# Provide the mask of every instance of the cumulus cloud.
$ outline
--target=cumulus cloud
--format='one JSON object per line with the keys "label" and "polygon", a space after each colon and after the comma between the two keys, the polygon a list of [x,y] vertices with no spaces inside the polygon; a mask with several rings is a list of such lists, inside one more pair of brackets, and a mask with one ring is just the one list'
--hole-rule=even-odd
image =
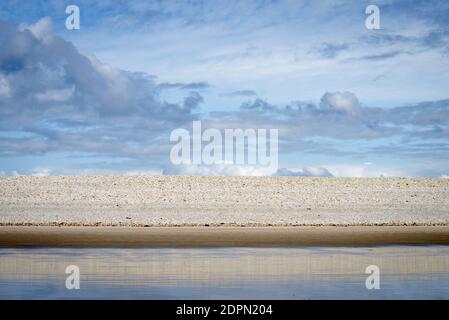
{"label": "cumulus cloud", "polygon": [[286,168],[281,168],[277,171],[275,175],[280,176],[293,176],[314,177],[332,177],[333,175],[326,168],[318,167],[305,167],[307,168],[302,168],[298,170],[290,170]]}
{"label": "cumulus cloud", "polygon": [[163,175],[189,175],[194,176],[198,175],[203,176],[264,176],[271,175],[274,173],[272,168],[260,166],[246,165],[220,164],[214,165],[176,165],[178,166],[170,165],[165,167],[163,171]]}
{"label": "cumulus cloud", "polygon": [[252,110],[269,111],[273,111],[277,109],[278,108],[274,105],[269,104],[268,102],[259,98],[256,98],[255,100],[242,103],[241,108],[241,109],[246,110]]}
{"label": "cumulus cloud", "polygon": [[[196,90],[186,94],[182,103],[170,103],[161,99],[159,93],[160,89],[152,76],[144,73],[130,72],[114,68],[101,62],[97,58],[83,55],[71,43],[51,33],[51,19],[45,18],[32,25],[17,25],[0,22],[0,132],[8,133],[0,142],[0,154],[6,155],[72,151],[131,157],[148,157],[149,162],[155,157],[165,155],[165,151],[168,146],[166,135],[169,130],[190,122],[197,117],[196,111],[204,100]],[[184,87],[191,89],[205,86],[202,84],[191,84]],[[21,131],[20,135],[12,134]]]}
{"label": "cumulus cloud", "polygon": [[35,37],[40,40],[44,40],[52,36],[53,26],[52,21],[50,17],[45,17],[35,22],[37,23],[29,25],[27,24],[21,24],[19,25],[19,29],[20,31],[29,30],[34,36]]}
{"label": "cumulus cloud", "polygon": [[37,177],[50,176],[52,174],[51,170],[48,168],[36,168],[32,170],[31,175],[32,176],[39,176]]}
{"label": "cumulus cloud", "polygon": [[[132,169],[126,165],[120,164],[116,166],[106,163],[99,164],[95,165],[92,163],[87,165],[80,165],[72,167],[62,166],[48,166],[36,167],[29,169],[18,169],[9,171],[11,176],[36,176],[40,177],[47,176],[82,176],[105,175],[117,175],[117,174],[129,176],[145,176],[162,175],[162,170],[158,169]],[[0,171],[3,175],[7,175],[6,171]]]}
{"label": "cumulus cloud", "polygon": [[126,171],[124,174],[124,175],[129,176],[151,176],[160,175],[163,173],[159,170],[134,170],[132,171]]}
{"label": "cumulus cloud", "polygon": [[[251,123],[254,127],[279,128],[280,144],[280,149],[283,154],[296,153],[319,155],[323,155],[331,157],[376,157],[387,154],[397,159],[404,159],[408,161],[440,159],[449,159],[449,100],[432,101],[395,107],[384,108],[362,105],[356,95],[351,92],[328,92],[323,95],[319,104],[311,102],[292,102],[284,106],[273,104],[266,100],[255,100],[244,103],[238,112],[227,112],[218,113],[216,117],[222,120],[215,120],[223,126],[225,121],[231,125],[240,122]],[[402,174],[434,176],[443,173],[437,170],[430,170],[426,167],[422,167],[420,171],[414,168],[409,172],[387,169],[385,171],[365,168],[350,171],[355,175],[370,175],[377,176],[382,175],[386,176],[393,175],[398,176]],[[337,170],[333,171],[328,168],[333,175],[346,175],[346,171]]]}
{"label": "cumulus cloud", "polygon": [[417,172],[412,168],[390,166],[367,164],[360,165],[354,164],[341,164],[337,165],[331,164],[326,166],[327,170],[332,173],[333,176],[340,177],[399,177],[416,176]]}
{"label": "cumulus cloud", "polygon": [[358,114],[361,108],[360,104],[357,98],[354,93],[348,92],[338,92],[332,93],[326,92],[321,99],[320,107],[324,110],[329,111],[343,112],[349,114]]}
{"label": "cumulus cloud", "polygon": [[309,102],[293,102],[285,106],[274,105],[265,100],[258,99],[246,102],[242,104],[239,112],[233,114],[227,113],[218,113],[219,117],[237,118],[241,120],[250,119],[259,125],[266,126],[270,123],[280,127],[288,127],[287,133],[291,132],[296,137],[307,137],[318,136],[344,140],[351,139],[363,139],[370,140],[391,137],[400,137],[410,139],[441,139],[449,136],[449,99],[436,101],[423,102],[416,104],[387,108],[372,107],[362,106],[355,94],[351,92],[327,92],[322,96],[319,106]]}
{"label": "cumulus cloud", "polygon": [[52,169],[44,167],[37,167],[30,170],[12,170],[11,173],[12,176],[31,176],[42,177],[46,176],[57,175],[57,173],[52,170]]}
{"label": "cumulus cloud", "polygon": [[[72,44],[58,37],[53,37],[46,41],[42,40],[46,30],[39,21],[35,27],[14,29],[0,25],[0,34],[2,39],[0,55],[0,74],[9,81],[12,91],[8,101],[1,101],[2,111],[6,111],[6,105],[11,112],[7,115],[12,116],[19,113],[11,107],[21,108],[23,112],[31,112],[36,111],[40,113],[51,112],[55,109],[71,112],[75,111],[79,114],[90,112],[104,116],[127,112],[135,112],[139,107],[137,93],[139,89],[144,89],[137,74],[129,74],[102,64],[94,58],[89,58],[80,54]],[[152,90],[151,83],[146,83],[147,87],[143,92]],[[61,99],[61,92],[65,92],[64,99]],[[64,105],[60,104],[61,100],[66,101]],[[144,98],[151,98],[150,94]]]}

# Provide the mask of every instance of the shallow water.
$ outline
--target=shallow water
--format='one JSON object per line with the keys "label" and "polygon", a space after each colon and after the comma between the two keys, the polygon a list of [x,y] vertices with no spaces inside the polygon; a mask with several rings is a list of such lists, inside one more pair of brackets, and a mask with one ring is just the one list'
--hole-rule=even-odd
{"label": "shallow water", "polygon": [[[7,299],[449,299],[449,246],[384,246],[380,247],[327,247],[275,248],[111,248],[38,248],[30,249],[0,248],[0,299]],[[368,265],[377,265],[380,270],[380,290],[368,290],[365,285],[366,277],[365,270]],[[77,265],[80,271],[80,290],[67,290],[65,284],[67,275],[65,271],[68,265]]]}

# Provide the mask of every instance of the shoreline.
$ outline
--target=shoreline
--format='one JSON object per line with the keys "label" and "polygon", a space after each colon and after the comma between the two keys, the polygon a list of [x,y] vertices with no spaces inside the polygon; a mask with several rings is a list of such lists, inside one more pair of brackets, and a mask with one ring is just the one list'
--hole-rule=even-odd
{"label": "shoreline", "polygon": [[22,223],[0,223],[0,228],[5,227],[82,227],[89,228],[93,227],[126,228],[197,228],[209,227],[216,228],[269,228],[293,228],[312,227],[316,228],[321,227],[336,227],[340,228],[353,227],[449,227],[449,223],[405,223],[401,222],[395,223],[364,223],[354,224],[340,223],[318,224],[302,224],[280,223],[272,223],[268,224],[260,223],[246,223],[242,224],[232,223],[220,223],[190,224],[186,223],[182,224],[156,224],[152,225],[146,224],[110,223],[104,223],[100,222],[94,223],[69,223],[65,222],[43,223],[24,222]]}
{"label": "shoreline", "polygon": [[64,226],[60,227],[48,226],[0,226],[0,247],[279,247],[310,246],[360,246],[383,245],[449,245],[449,226],[375,226],[361,226],[341,227],[337,226],[305,227],[203,227],[72,227]]}

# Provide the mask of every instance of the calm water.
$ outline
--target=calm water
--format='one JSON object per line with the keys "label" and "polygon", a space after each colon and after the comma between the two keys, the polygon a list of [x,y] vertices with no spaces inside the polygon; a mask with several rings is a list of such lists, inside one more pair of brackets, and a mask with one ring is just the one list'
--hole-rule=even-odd
{"label": "calm water", "polygon": [[[107,249],[103,248],[61,249],[20,249],[6,248],[0,249],[0,299],[7,299],[180,299],[414,299],[449,299],[449,246],[388,246],[384,247],[328,248],[206,248],[188,249],[184,248],[134,249],[125,248]],[[65,270],[67,265],[77,265],[80,270],[80,290],[67,290],[65,285],[66,277]],[[380,269],[380,290],[367,290],[365,284],[366,277],[365,270],[368,265],[377,265]]]}

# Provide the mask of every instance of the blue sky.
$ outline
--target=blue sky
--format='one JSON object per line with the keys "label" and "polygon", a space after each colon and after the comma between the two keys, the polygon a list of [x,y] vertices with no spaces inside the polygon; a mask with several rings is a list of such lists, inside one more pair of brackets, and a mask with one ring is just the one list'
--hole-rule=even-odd
{"label": "blue sky", "polygon": [[[0,4],[0,172],[4,174],[37,174],[184,173],[172,168],[169,159],[169,132],[178,127],[188,128],[194,119],[200,119],[209,126],[223,128],[280,128],[280,166],[283,174],[351,176],[405,176],[440,177],[449,175],[449,1],[159,1],[4,1]],[[81,14],[81,30],[65,29],[66,5],[77,4]],[[380,7],[381,30],[367,30],[365,9],[370,3]],[[197,174],[207,172],[198,167]],[[223,173],[219,167],[214,173]]]}

